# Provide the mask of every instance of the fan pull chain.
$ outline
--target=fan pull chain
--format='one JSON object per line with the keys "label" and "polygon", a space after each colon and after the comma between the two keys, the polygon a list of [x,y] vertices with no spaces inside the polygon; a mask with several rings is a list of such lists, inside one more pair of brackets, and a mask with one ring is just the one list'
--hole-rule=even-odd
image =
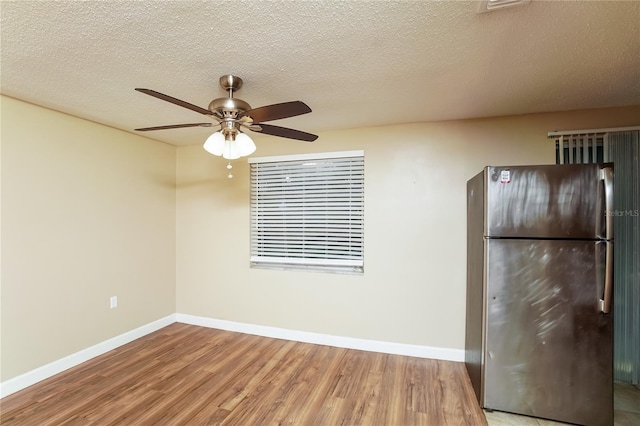
{"label": "fan pull chain", "polygon": [[230,162],[229,162],[226,167],[229,171],[228,175],[226,176],[230,179],[233,178],[233,174],[231,172],[232,167],[233,167]]}

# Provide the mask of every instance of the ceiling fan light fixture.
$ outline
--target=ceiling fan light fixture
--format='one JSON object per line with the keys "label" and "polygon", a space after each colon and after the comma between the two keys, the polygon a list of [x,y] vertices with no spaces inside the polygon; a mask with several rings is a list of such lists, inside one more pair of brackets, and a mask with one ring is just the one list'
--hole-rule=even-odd
{"label": "ceiling fan light fixture", "polygon": [[246,134],[239,132],[234,136],[233,132],[228,132],[226,136],[222,131],[218,131],[208,137],[203,146],[206,151],[217,156],[221,156],[226,159],[231,160],[250,155],[256,150],[256,146],[252,139]]}
{"label": "ceiling fan light fixture", "polygon": [[214,155],[218,156],[222,156],[224,152],[225,148],[225,138],[222,132],[216,132],[209,136],[203,146],[206,151]]}

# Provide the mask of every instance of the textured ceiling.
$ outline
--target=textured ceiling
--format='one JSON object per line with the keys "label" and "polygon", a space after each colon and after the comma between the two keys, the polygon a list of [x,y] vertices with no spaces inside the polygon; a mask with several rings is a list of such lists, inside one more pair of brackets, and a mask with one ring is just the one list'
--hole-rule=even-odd
{"label": "textured ceiling", "polygon": [[[150,88],[206,108],[211,99],[226,95],[217,83],[221,74],[236,74],[244,79],[244,86],[236,95],[254,107],[299,99],[311,106],[313,113],[273,123],[311,132],[377,125],[445,120],[640,104],[640,1],[533,1],[527,5],[478,15],[478,3],[462,1],[253,1],[238,2],[194,1],[1,1],[1,92],[6,95],[128,131],[138,127],[203,121],[199,114],[134,91],[135,87]],[[212,129],[191,128],[144,133],[149,137],[177,145],[201,143]]]}

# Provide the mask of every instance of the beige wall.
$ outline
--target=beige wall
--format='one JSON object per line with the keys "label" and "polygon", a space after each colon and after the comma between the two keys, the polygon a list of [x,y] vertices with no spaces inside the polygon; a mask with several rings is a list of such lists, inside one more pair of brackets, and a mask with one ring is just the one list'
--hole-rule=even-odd
{"label": "beige wall", "polygon": [[[168,315],[175,313],[175,147],[8,98],[1,97],[2,174],[1,367],[3,381]],[[118,296],[119,306],[115,309],[109,309],[109,296]]]}
{"label": "beige wall", "polygon": [[227,320],[335,335],[455,349],[464,349],[466,234],[466,181],[487,165],[554,163],[554,145],[546,136],[548,131],[639,124],[640,107],[626,108],[381,127],[321,133],[317,142],[310,144],[273,138],[256,138],[258,149],[255,156],[361,149],[365,151],[365,271],[362,276],[255,269],[249,268],[249,181],[247,159],[234,161],[234,179],[226,179],[225,160],[207,154],[199,145],[178,148],[177,174],[177,312]]}

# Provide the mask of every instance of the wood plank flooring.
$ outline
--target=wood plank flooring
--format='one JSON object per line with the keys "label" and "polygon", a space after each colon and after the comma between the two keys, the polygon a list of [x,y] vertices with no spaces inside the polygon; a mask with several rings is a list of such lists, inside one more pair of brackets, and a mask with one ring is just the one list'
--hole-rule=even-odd
{"label": "wood plank flooring", "polygon": [[487,425],[486,420],[476,401],[463,363],[441,361],[338,348],[248,335],[176,323],[0,400],[0,424],[5,425],[341,425]]}

